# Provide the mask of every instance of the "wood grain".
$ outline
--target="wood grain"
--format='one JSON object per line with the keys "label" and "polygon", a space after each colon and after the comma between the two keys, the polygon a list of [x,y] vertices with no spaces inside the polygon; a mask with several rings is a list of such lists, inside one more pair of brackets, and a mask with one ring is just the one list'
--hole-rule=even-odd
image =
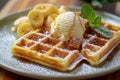
{"label": "wood grain", "polygon": [[[29,8],[31,8],[35,5],[39,3],[46,3],[51,1],[48,0],[9,0],[9,1],[4,7],[1,11],[0,14],[0,16],[5,16],[9,14],[10,13],[22,10]],[[34,79],[33,79],[25,77],[12,73],[1,68],[0,69],[0,80],[36,80]],[[100,77],[89,79],[87,80],[120,80],[120,70],[118,71],[113,73]],[[73,1],[74,0],[54,0],[57,2],[51,2],[57,5],[64,5],[69,6],[74,4]],[[118,5],[117,3],[116,13],[120,14],[120,2]]]}

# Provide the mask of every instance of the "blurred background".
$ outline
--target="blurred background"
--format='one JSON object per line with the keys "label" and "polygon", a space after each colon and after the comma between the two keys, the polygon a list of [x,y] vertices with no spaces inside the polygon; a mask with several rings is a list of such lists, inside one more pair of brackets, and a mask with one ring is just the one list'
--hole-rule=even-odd
{"label": "blurred background", "polygon": [[0,0],[0,11],[8,1],[9,0]]}
{"label": "blurred background", "polygon": [[0,0],[0,16],[4,16],[5,15],[9,12],[17,11],[33,7],[35,5],[38,3],[50,3],[58,5],[73,6],[80,6],[85,3],[86,3],[92,6],[94,9],[108,12],[115,14],[120,16],[120,0]]}

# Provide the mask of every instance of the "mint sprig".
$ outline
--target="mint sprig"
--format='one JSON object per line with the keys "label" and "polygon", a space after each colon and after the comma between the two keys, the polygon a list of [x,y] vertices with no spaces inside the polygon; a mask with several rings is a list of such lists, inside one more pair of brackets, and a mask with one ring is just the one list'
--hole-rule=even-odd
{"label": "mint sprig", "polygon": [[107,27],[101,26],[101,19],[102,21],[101,17],[96,15],[94,9],[88,5],[86,4],[84,4],[81,9],[81,13],[83,18],[87,19],[91,28],[95,30],[93,31],[95,31],[99,34],[100,34],[105,37],[110,38],[112,37],[112,33],[108,30],[110,29],[105,28]]}
{"label": "mint sprig", "polygon": [[112,38],[112,32],[111,34],[110,30],[106,29],[108,28],[101,26],[99,27],[94,29],[96,32],[104,36],[104,37],[111,38]]}

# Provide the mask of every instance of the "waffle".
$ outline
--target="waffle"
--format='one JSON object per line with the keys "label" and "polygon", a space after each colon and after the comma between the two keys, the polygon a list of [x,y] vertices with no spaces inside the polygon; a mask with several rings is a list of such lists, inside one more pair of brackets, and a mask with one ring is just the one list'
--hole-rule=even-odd
{"label": "waffle", "polygon": [[[115,47],[120,41],[120,27],[116,27],[108,24],[109,23],[102,23],[102,25],[106,26],[112,33],[113,37],[109,39],[110,38],[106,38],[98,34],[89,27],[85,32],[84,35],[84,39],[81,46],[79,50],[77,49],[71,49],[65,45],[69,45],[69,43],[73,44],[70,42],[66,43],[59,40],[60,39],[55,38],[50,35],[48,30],[43,29],[39,29],[35,31],[32,31],[23,36],[16,41],[12,46],[11,50],[13,54],[14,55],[18,57],[24,58],[34,62],[39,63],[46,66],[53,68],[57,70],[64,71],[69,70],[73,70],[77,65],[79,63],[83,60],[87,60],[91,65],[97,65],[99,64],[106,59],[106,58]],[[78,44],[75,44],[73,48],[77,45]]]}
{"label": "waffle", "polygon": [[74,69],[79,62],[83,59],[79,59],[82,58],[80,55],[78,50],[72,50],[66,49],[68,48],[64,46],[64,42],[61,41],[53,37],[49,34],[49,31],[42,29],[44,30],[40,29],[42,30],[38,30],[30,32],[19,39],[13,44],[11,49],[12,49],[13,56],[14,55],[18,57],[24,58],[34,62],[39,63],[43,65],[48,66],[57,70],[63,71],[70,70]]}
{"label": "waffle", "polygon": [[117,27],[109,24],[105,22],[102,22],[102,25],[108,28],[111,32],[113,37],[111,38],[106,38],[98,34],[89,27],[86,31],[84,35],[84,40],[82,41],[84,41],[82,45],[82,49],[81,53],[82,53],[88,62],[90,62],[90,64],[95,66],[99,64],[104,61],[111,52],[120,42],[120,27]]}

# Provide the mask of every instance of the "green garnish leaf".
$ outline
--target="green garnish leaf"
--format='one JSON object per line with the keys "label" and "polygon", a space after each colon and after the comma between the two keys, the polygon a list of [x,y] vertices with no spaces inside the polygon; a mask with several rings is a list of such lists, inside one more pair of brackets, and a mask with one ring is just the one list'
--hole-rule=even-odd
{"label": "green garnish leaf", "polygon": [[98,16],[97,18],[96,16],[93,23],[89,23],[90,26],[94,29],[94,28],[98,28],[101,24],[101,17]]}
{"label": "green garnish leaf", "polygon": [[96,18],[95,16],[94,22],[93,22],[95,26],[95,28],[100,26],[101,24],[101,17],[97,16]]}
{"label": "green garnish leaf", "polygon": [[93,31],[95,31],[99,34],[100,34],[105,37],[110,38],[112,38],[112,33],[108,30],[110,29],[105,28],[107,27],[101,26],[101,17],[100,16],[96,16],[95,12],[93,8],[86,4],[84,4],[81,9],[81,13],[83,18],[87,19],[91,28],[95,30]]}
{"label": "green garnish leaf", "polygon": [[102,26],[94,29],[97,33],[98,33],[105,37],[110,38],[112,38],[112,33],[109,31],[111,30],[109,30],[105,27]]}
{"label": "green garnish leaf", "polygon": [[83,17],[84,18],[88,19],[89,23],[93,23],[94,21],[95,16],[95,12],[94,12],[93,8],[92,8],[89,6],[85,4],[82,6],[81,13]]}

